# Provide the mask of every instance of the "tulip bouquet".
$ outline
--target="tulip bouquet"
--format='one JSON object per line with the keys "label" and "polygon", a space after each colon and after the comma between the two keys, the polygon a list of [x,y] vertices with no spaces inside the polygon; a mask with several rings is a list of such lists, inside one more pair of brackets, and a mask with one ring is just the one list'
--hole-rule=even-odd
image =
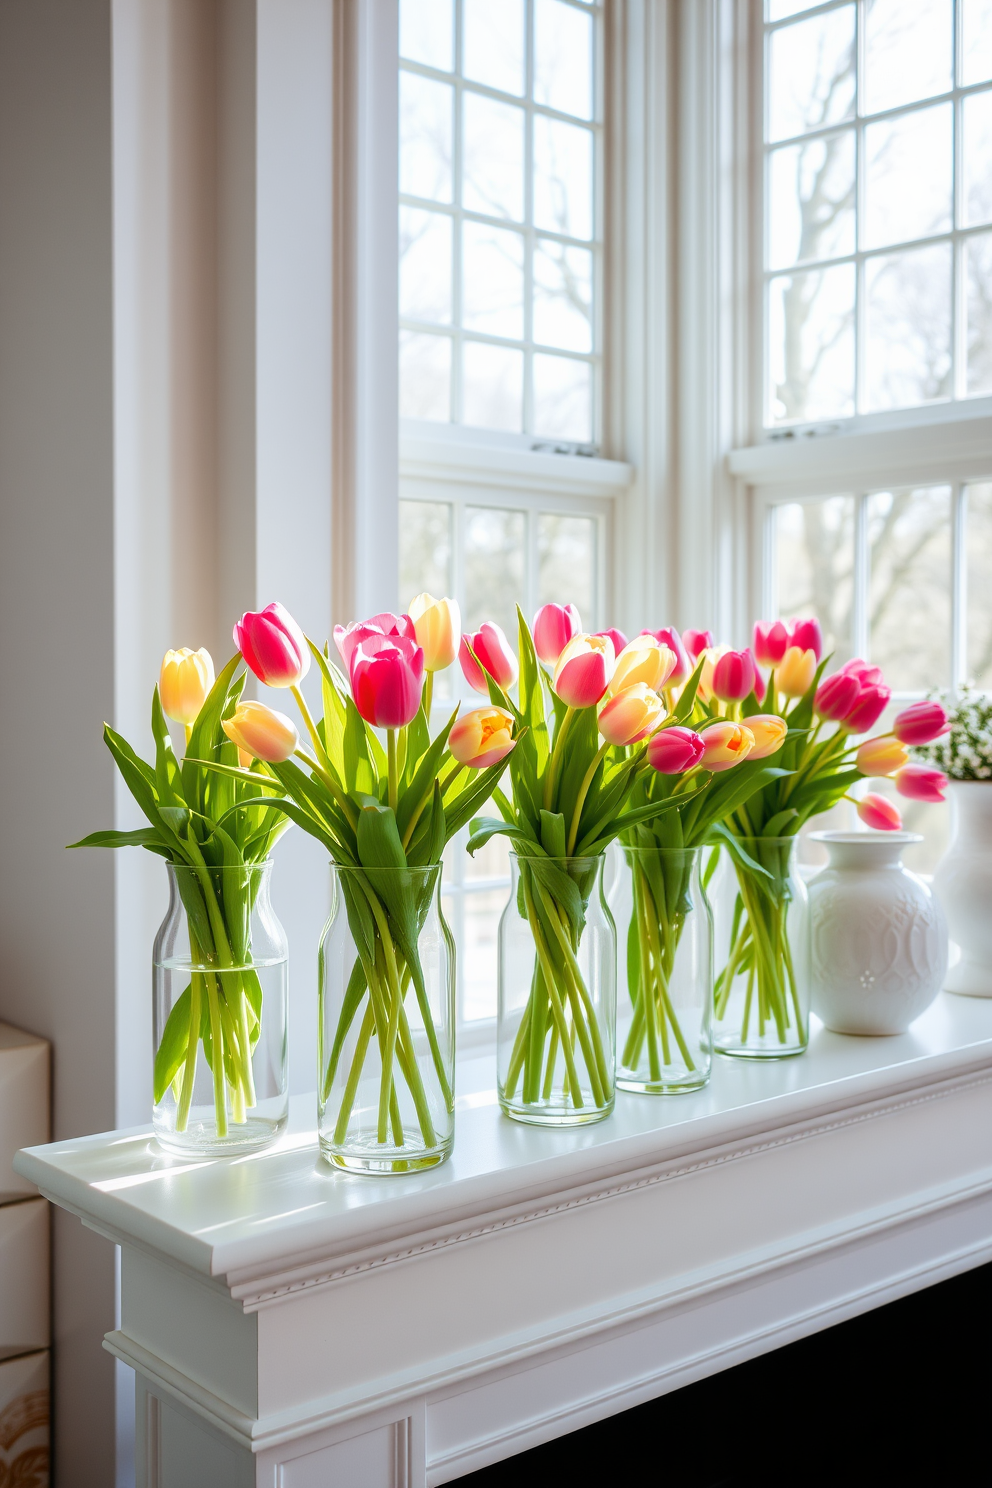
{"label": "tulip bouquet", "polygon": [[[168,861],[186,915],[190,953],[176,985],[186,985],[161,1011],[162,1027],[157,1027],[154,1078],[156,1129],[167,1137],[186,1133],[195,1110],[197,1125],[206,1128],[210,1118],[193,1103],[199,1047],[212,1077],[213,1114],[211,1135],[219,1143],[237,1139],[244,1131],[256,1101],[256,1075],[252,1061],[262,1030],[264,968],[252,958],[251,917],[262,879],[260,870],[289,821],[271,799],[272,781],[256,763],[239,770],[238,730],[233,720],[254,705],[239,702],[246,677],[237,675],[242,657],[236,653],[215,680],[210,654],[185,648],[166,653],[152,700],[151,723],[155,746],[154,764],[143,760],[119,733],[105,725],[104,740],[148,824],[134,831],[95,831],[73,847],[142,847]],[[186,753],[181,762],[174,752],[165,716],[185,725]],[[235,778],[224,778],[206,765],[228,767]]]}
{"label": "tulip bouquet", "polygon": [[[462,667],[473,686],[486,686],[493,704],[511,714],[517,724],[517,746],[510,760],[512,799],[497,788],[493,794],[501,817],[476,819],[472,825],[468,851],[475,852],[496,833],[508,836],[514,849],[515,897],[507,911],[501,936],[526,926],[526,945],[515,963],[520,985],[500,986],[500,1097],[505,1111],[521,1120],[557,1124],[601,1118],[612,1109],[614,1082],[612,995],[589,979],[613,978],[613,948],[598,959],[584,936],[590,916],[602,917],[602,863],[607,846],[621,834],[674,808],[672,796],[647,797],[634,808],[630,798],[652,767],[683,771],[699,760],[705,744],[679,725],[693,706],[689,690],[669,714],[662,693],[678,661],[673,651],[648,634],[628,643],[618,631],[584,635],[574,606],[545,605],[535,618],[533,633],[519,614],[519,704],[513,704],[505,690],[516,673],[516,662],[495,626],[465,640]],[[701,786],[694,781],[680,791],[680,805],[692,799]],[[509,960],[501,942],[501,979]]]}
{"label": "tulip bouquet", "polygon": [[[940,798],[940,774],[910,763],[906,746],[930,741],[947,729],[946,713],[938,703],[916,703],[897,714],[892,731],[858,742],[878,721],[892,698],[880,669],[856,658],[824,679],[822,635],[817,620],[759,622],[754,628],[753,647],[741,652],[713,647],[709,635],[698,636],[703,667],[698,694],[699,711],[705,717],[741,718],[748,727],[785,725],[778,749],[771,757],[779,773],[713,828],[733,860],[738,890],[731,924],[728,959],[716,982],[715,1008],[718,1021],[741,1022],[717,1038],[725,1052],[778,1055],[803,1051],[808,1040],[802,975],[794,963],[788,928],[791,907],[800,893],[791,868],[796,837],[806,820],[831,808],[865,777],[893,776],[898,791],[910,798]],[[902,825],[898,811],[887,798],[871,792],[853,802],[861,819],[870,827],[893,831]],[[731,997],[741,1005],[731,1014]]]}
{"label": "tulip bouquet", "polygon": [[[375,1171],[404,1171],[442,1160],[450,1149],[453,1084],[449,1015],[432,998],[422,958],[421,935],[437,898],[444,846],[491,794],[514,747],[512,711],[488,705],[457,718],[457,708],[432,739],[428,720],[433,675],[456,659],[459,619],[455,603],[421,594],[404,615],[382,614],[334,630],[334,641],[347,677],[278,604],[244,616],[234,631],[246,663],[268,686],[292,688],[311,744],[301,748],[295,734],[278,748],[265,747],[278,729],[242,739],[244,749],[262,759],[269,779],[281,787],[276,806],[326,847],[332,859],[347,932],[347,964],[337,996],[325,938],[321,961],[319,1058],[321,1145],[332,1163]],[[298,686],[314,659],[321,674],[323,717],[314,721]],[[238,781],[255,773],[216,765]],[[416,1010],[408,1013],[407,996],[412,987]],[[336,1091],[336,1109],[324,1115]],[[374,1085],[375,1101],[362,1100]]]}

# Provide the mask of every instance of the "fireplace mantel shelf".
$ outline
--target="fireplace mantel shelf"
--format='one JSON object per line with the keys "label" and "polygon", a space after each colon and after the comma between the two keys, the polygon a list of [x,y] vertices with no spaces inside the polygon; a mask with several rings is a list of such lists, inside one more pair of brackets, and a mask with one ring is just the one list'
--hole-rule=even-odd
{"label": "fireplace mantel shelf", "polygon": [[501,1117],[485,1059],[460,1066],[455,1153],[442,1168],[417,1176],[373,1180],[334,1172],[317,1159],[313,1096],[294,1099],[288,1133],[268,1152],[241,1159],[187,1161],[162,1155],[147,1129],[106,1134],[25,1150],[16,1165],[46,1196],[122,1247],[122,1322],[106,1345],[138,1370],[140,1484],[363,1485],[435,1485],[992,1257],[992,1003],[943,995],[907,1035],[884,1039],[843,1038],[816,1027],[807,1056],[762,1066],[718,1058],[708,1090],[669,1100],[620,1094],[611,1120],[567,1133],[523,1127]]}

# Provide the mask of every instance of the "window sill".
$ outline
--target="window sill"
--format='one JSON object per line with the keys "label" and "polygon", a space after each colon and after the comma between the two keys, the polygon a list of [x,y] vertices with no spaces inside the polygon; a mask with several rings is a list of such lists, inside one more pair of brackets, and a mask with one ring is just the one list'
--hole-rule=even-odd
{"label": "window sill", "polygon": [[517,443],[502,443],[495,434],[491,443],[469,438],[440,424],[435,430],[403,423],[400,440],[400,478],[499,488],[515,483],[532,492],[553,495],[607,498],[621,494],[634,480],[634,469],[626,463],[581,455],[549,453],[523,448]]}
{"label": "window sill", "polygon": [[346,1443],[366,1465],[351,1479],[375,1488],[395,1481],[373,1465],[383,1440],[406,1442],[407,1484],[440,1483],[981,1262],[992,1256],[992,1003],[942,996],[904,1037],[845,1039],[818,1028],[806,1057],[761,1068],[718,1059],[709,1089],[671,1102],[621,1094],[612,1120],[579,1131],[554,1133],[515,1125],[499,1115],[489,1059],[466,1059],[460,1067],[457,1143],[450,1163],[422,1177],[380,1181],[335,1175],[316,1161],[312,1095],[294,1100],[290,1132],[275,1149],[251,1159],[187,1163],[162,1157],[144,1129],[27,1149],[16,1164],[47,1196],[123,1247],[122,1324],[107,1346],[139,1371],[139,1390],[175,1409],[169,1419],[237,1443],[267,1485],[301,1454],[333,1469]]}

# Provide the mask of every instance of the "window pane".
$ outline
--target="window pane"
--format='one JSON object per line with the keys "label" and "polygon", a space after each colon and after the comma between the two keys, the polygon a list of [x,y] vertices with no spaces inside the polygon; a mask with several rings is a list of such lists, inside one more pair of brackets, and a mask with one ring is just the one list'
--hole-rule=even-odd
{"label": "window pane", "polygon": [[771,21],[780,20],[812,8],[817,0],[766,0],[767,19]]}
{"label": "window pane", "polygon": [[854,333],[855,269],[851,264],[775,279],[770,286],[769,360],[771,416],[773,422],[828,418],[853,414],[855,378]]}
{"label": "window pane", "polygon": [[968,85],[992,77],[992,0],[963,0],[963,84]]}
{"label": "window pane", "polygon": [[992,392],[992,234],[983,234],[969,240],[966,245],[967,265],[967,326],[968,348],[967,389],[969,394]]}
{"label": "window pane", "polygon": [[497,336],[519,339],[523,337],[524,259],[523,235],[473,222],[465,222],[463,228],[462,292],[463,296],[462,321],[465,326]]}
{"label": "window pane", "polygon": [[592,237],[593,215],[593,137],[590,130],[538,116],[534,120],[534,219],[536,227],[587,240]]}
{"label": "window pane", "polygon": [[452,222],[450,218],[442,214],[400,207],[400,315],[407,318],[447,324],[451,320]]}
{"label": "window pane", "polygon": [[869,609],[871,662],[882,667],[888,684],[896,691],[924,689],[949,682],[950,663],[950,492],[946,486],[913,491],[875,493],[868,502],[868,531],[871,571]]}
{"label": "window pane", "polygon": [[866,112],[873,113],[949,90],[952,85],[953,0],[868,0],[866,36]]}
{"label": "window pane", "polygon": [[400,331],[400,413],[402,417],[418,418],[436,421],[448,421],[450,417],[451,347],[450,338],[406,331]]}
{"label": "window pane", "polygon": [[967,493],[967,675],[977,686],[992,689],[992,588],[989,583],[989,575],[992,570],[992,484],[981,484],[969,487]]}
{"label": "window pane", "polygon": [[557,0],[535,0],[534,100],[556,110],[588,119],[592,117],[593,93],[593,17]]}
{"label": "window pane", "polygon": [[535,353],[533,361],[534,405],[534,430],[536,434],[583,442],[592,440],[592,369],[589,363]]}
{"label": "window pane", "polygon": [[463,965],[462,996],[463,1017],[466,1022],[495,1018],[497,1006],[497,938],[499,921],[509,895],[506,888],[464,894],[463,906],[463,939],[461,948]]}
{"label": "window pane", "polygon": [[536,342],[569,350],[590,352],[593,347],[592,305],[593,256],[589,251],[563,245],[550,239],[538,239],[534,249],[533,266],[534,291],[533,334]]}
{"label": "window pane", "polygon": [[769,265],[777,269],[798,262],[850,254],[855,249],[855,137],[854,130],[780,149],[770,156]]}
{"label": "window pane", "polygon": [[940,245],[867,262],[867,408],[872,410],[910,406],[950,395],[951,387],[951,245]]}
{"label": "window pane", "polygon": [[499,0],[498,6],[491,0],[463,0],[464,48],[464,75],[495,89],[519,95],[524,93],[524,0]]}
{"label": "window pane", "polygon": [[872,247],[929,236],[949,229],[952,224],[952,105],[946,104],[875,123],[866,127],[866,201],[865,246]]}
{"label": "window pane", "polygon": [[992,220],[992,91],[968,97],[964,101],[964,191],[966,220],[970,225]]}
{"label": "window pane", "polygon": [[585,626],[590,627],[597,623],[597,607],[595,602],[596,524],[592,518],[568,517],[544,513],[538,517],[539,603],[575,604]]}
{"label": "window pane", "polygon": [[465,612],[463,619],[466,630],[475,632],[484,621],[494,621],[502,627],[515,651],[517,631],[516,604],[523,600],[525,555],[525,515],[521,512],[495,508],[467,507],[465,513]]}
{"label": "window pane", "polygon": [[[494,836],[472,856],[465,853],[463,864],[465,882],[485,880],[509,879],[510,871],[509,855],[510,847],[508,840],[502,836]],[[515,651],[517,634],[515,630],[507,635]],[[464,853],[464,842],[461,849]]]}
{"label": "window pane", "polygon": [[822,624],[826,652],[833,652],[838,664],[852,655],[852,607],[854,556],[854,499],[850,495],[805,503],[789,503],[774,508],[774,542],[778,616],[785,618],[816,616]]}
{"label": "window pane", "polygon": [[399,45],[400,56],[440,70],[452,72],[454,31],[453,18],[453,0],[400,0]]}
{"label": "window pane", "polygon": [[400,115],[401,119],[400,190],[406,194],[449,203],[452,198],[452,133],[453,87],[401,70],[400,77]]}
{"label": "window pane", "polygon": [[522,428],[523,353],[512,349],[473,342],[465,342],[462,353],[462,421],[466,424],[485,428],[518,431]]}
{"label": "window pane", "polygon": [[853,116],[856,88],[855,8],[852,4],[786,27],[772,33],[770,40],[768,115],[770,140],[787,138]]}
{"label": "window pane", "polygon": [[399,588],[400,604],[406,609],[413,598],[426,591],[438,597],[451,594],[451,526],[452,508],[448,503],[419,501],[403,499],[399,503]]}
{"label": "window pane", "polygon": [[522,221],[524,213],[523,197],[524,117],[523,110],[467,91],[463,98],[464,146],[463,205],[470,210],[488,215]]}

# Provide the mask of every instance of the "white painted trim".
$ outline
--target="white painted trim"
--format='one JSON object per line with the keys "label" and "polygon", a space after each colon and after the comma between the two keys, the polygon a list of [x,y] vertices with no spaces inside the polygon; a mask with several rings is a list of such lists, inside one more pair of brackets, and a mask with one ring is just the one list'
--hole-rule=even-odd
{"label": "white painted trim", "polygon": [[400,446],[400,478],[506,489],[511,482],[513,491],[520,494],[552,494],[567,499],[576,496],[606,499],[622,494],[634,479],[633,467],[623,462],[569,454],[550,454],[500,445],[438,439],[403,432]]}

